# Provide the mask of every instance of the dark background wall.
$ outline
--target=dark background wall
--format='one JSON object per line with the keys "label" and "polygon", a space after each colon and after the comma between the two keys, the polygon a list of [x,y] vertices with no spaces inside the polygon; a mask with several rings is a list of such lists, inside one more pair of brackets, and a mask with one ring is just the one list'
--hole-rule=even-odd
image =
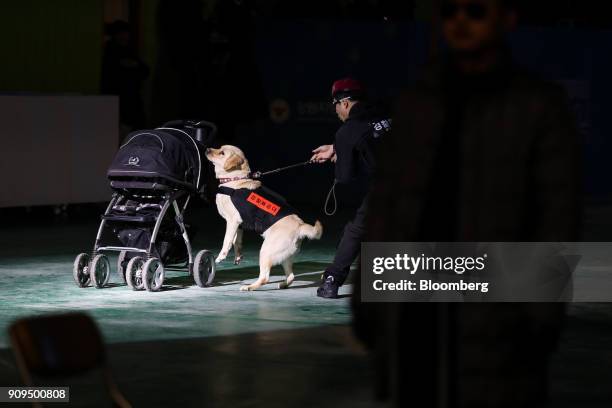
{"label": "dark background wall", "polygon": [[0,51],[2,55],[0,66],[0,93],[69,93],[98,94],[99,87],[103,37],[103,20],[104,4],[102,0],[55,0],[51,1],[31,0],[3,1],[0,7]]}
{"label": "dark background wall", "polygon": [[[98,93],[105,24],[117,19],[128,20],[132,27],[134,48],[152,71],[141,87],[148,127],[179,117],[199,117],[215,121],[221,126],[221,140],[237,144],[246,150],[255,169],[265,170],[307,159],[312,148],[331,141],[338,125],[329,102],[329,87],[335,78],[350,75],[361,79],[369,86],[372,96],[390,107],[401,88],[413,82],[430,56],[440,50],[431,27],[435,27],[435,1],[312,1],[308,2],[208,0],[89,0],[21,0],[3,3],[0,15],[0,49],[5,57],[0,65],[0,93]],[[516,57],[520,62],[551,80],[563,82],[570,95],[578,123],[586,142],[586,185],[589,196],[606,199],[612,191],[607,175],[610,170],[606,152],[611,149],[608,95],[612,86],[609,73],[612,58],[607,51],[612,40],[612,31],[602,3],[546,0],[539,2],[519,1],[522,27],[510,38]],[[295,170],[269,179],[268,183],[295,201],[321,202],[333,177],[331,166],[319,166]]]}
{"label": "dark background wall", "polygon": [[[352,75],[364,80],[371,88],[374,98],[390,105],[401,89],[417,79],[428,56],[429,25],[415,23],[390,23],[384,22],[336,23],[305,21],[287,23],[267,21],[257,26],[257,59],[269,107],[269,119],[241,130],[238,136],[257,163],[266,168],[302,160],[313,147],[331,141],[339,123],[335,118],[329,102],[329,87],[334,78]],[[577,29],[562,27],[530,28],[522,27],[510,37],[510,43],[518,63],[552,81],[559,82],[566,88],[578,127],[585,140],[585,185],[588,196],[606,199],[612,191],[608,176],[612,170],[607,154],[612,150],[612,123],[609,119],[609,96],[612,92],[611,68],[612,55],[606,51],[612,40],[612,31]],[[288,195],[307,199],[313,192],[324,193],[330,182],[329,174],[308,169],[274,178]],[[289,182],[293,174],[300,179],[299,184]],[[343,33],[352,33],[347,40],[342,37]],[[279,109],[287,114],[280,114],[274,109]],[[265,150],[260,149],[263,142]]]}

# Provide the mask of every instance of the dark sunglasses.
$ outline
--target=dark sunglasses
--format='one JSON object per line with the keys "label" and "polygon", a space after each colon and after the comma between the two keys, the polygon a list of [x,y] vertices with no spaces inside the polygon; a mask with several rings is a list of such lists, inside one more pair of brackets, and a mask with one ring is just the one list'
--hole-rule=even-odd
{"label": "dark sunglasses", "polygon": [[463,4],[459,4],[451,2],[447,2],[442,6],[440,11],[440,15],[443,19],[447,20],[455,18],[461,10],[469,18],[473,20],[480,20],[484,19],[487,15],[489,10],[484,4],[475,2]]}

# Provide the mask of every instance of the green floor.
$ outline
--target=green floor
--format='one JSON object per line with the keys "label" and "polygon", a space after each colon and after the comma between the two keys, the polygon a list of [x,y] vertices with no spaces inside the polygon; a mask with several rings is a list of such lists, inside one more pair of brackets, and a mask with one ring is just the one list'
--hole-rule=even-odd
{"label": "green floor", "polygon": [[[23,316],[79,310],[91,313],[100,326],[106,341],[112,343],[214,336],[283,329],[306,328],[331,324],[344,324],[350,321],[349,299],[351,288],[350,283],[341,289],[342,299],[329,301],[316,297],[316,283],[326,265],[333,258],[335,237],[331,236],[321,241],[305,242],[295,262],[296,280],[288,290],[279,290],[277,284],[272,283],[255,292],[239,292],[240,286],[255,279],[258,275],[257,253],[262,239],[252,234],[245,235],[245,256],[241,265],[235,266],[229,257],[218,268],[214,287],[202,288],[196,287],[185,271],[167,271],[164,290],[157,293],[130,290],[115,272],[115,256],[110,257],[113,270],[110,287],[104,289],[78,288],[72,280],[72,263],[76,254],[89,251],[95,236],[96,226],[93,222],[75,223],[60,220],[55,224],[4,228],[0,238],[0,348],[7,347],[7,327],[12,321]],[[201,225],[207,225],[205,234],[201,227],[193,244],[196,250],[206,248],[217,252],[223,236],[223,224],[203,211],[197,221]],[[283,274],[281,267],[274,267],[272,280],[282,280]],[[328,235],[339,232],[332,229]]]}
{"label": "green floor", "polygon": [[[167,289],[159,293],[132,292],[114,275],[109,289],[77,288],[71,277],[72,261],[77,253],[90,250],[96,230],[95,217],[82,216],[52,221],[23,223],[19,218],[1,225],[0,234],[0,386],[21,384],[12,351],[7,348],[6,329],[10,322],[22,316],[76,310],[89,311],[100,326],[105,337],[110,364],[120,388],[135,407],[245,407],[249,406],[282,407],[382,407],[372,399],[373,374],[369,357],[352,335],[349,304],[350,285],[345,286],[342,299],[330,301],[316,298],[314,283],[332,256],[342,222],[322,218],[326,231],[321,241],[305,242],[296,264],[297,279],[290,290],[277,290],[274,284],[255,292],[238,292],[239,285],[257,277],[257,252],[261,239],[252,235],[245,235],[246,255],[244,263],[237,267],[228,262],[220,265],[216,286],[204,289],[195,287],[185,273],[168,273]],[[565,329],[550,364],[551,400],[548,406],[558,408],[608,408],[612,399],[610,380],[612,361],[612,303],[581,303],[569,305]],[[63,382],[71,386],[71,406],[110,406],[97,373]],[[217,252],[223,235],[223,224],[211,213],[203,213],[193,224],[201,227],[194,244],[195,249],[207,248]],[[587,213],[585,239],[611,241],[612,211],[611,207]],[[278,268],[273,272],[281,280],[282,271]]]}

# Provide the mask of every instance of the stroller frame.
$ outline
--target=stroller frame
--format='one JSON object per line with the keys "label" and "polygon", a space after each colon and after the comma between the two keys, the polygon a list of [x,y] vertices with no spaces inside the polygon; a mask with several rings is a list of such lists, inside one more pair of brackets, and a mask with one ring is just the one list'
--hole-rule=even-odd
{"label": "stroller frame", "polygon": [[[121,146],[107,174],[114,192],[99,225],[93,249],[90,253],[81,253],[76,257],[73,267],[73,277],[78,287],[87,287],[90,283],[97,288],[106,287],[110,278],[110,264],[106,252],[119,252],[117,268],[125,283],[133,290],[145,289],[149,291],[157,291],[161,289],[165,275],[163,261],[173,261],[172,245],[178,234],[182,236],[187,252],[187,270],[199,287],[210,286],[215,276],[216,268],[212,251],[201,250],[195,256],[184,221],[184,214],[192,195],[201,194],[202,161],[201,156],[205,138],[212,141],[217,129],[213,123],[204,121],[178,120],[165,123],[162,127],[151,130],[134,132],[126,143]],[[183,160],[192,167],[166,167],[162,175],[150,166],[156,160],[143,161],[144,166],[138,170],[125,166],[139,166],[140,157],[130,157],[129,150],[121,150],[136,138],[144,135],[155,136],[161,144],[162,154],[165,140],[170,152],[176,152],[171,160]],[[119,241],[130,245],[106,245],[102,242],[108,223],[117,223],[128,236],[118,234]],[[157,245],[166,218],[172,211],[178,231],[174,229],[167,249]],[[134,234],[147,233],[144,237],[136,234],[132,240],[130,228],[134,224]],[[182,142],[189,146],[190,152],[178,148]],[[135,202],[139,205],[132,211],[130,202]],[[146,236],[148,243],[142,242]],[[155,210],[149,211],[152,206]]]}
{"label": "stroller frame", "polygon": [[175,212],[175,220],[181,232],[188,254],[188,263],[189,275],[193,275],[193,266],[194,260],[192,247],[184,223],[183,214],[189,202],[190,197],[187,197],[186,202],[182,210],[179,207],[177,200],[187,193],[182,191],[178,191],[171,194],[164,194],[164,202],[155,223],[151,237],[148,249],[120,246],[99,246],[107,221],[118,221],[139,223],[139,221],[133,221],[129,219],[131,217],[117,217],[109,215],[110,212],[119,199],[125,197],[115,191],[110,202],[102,218],[97,234],[94,247],[92,254],[92,258],[96,256],[99,252],[108,251],[120,252],[122,251],[146,254],[146,260],[151,258],[152,254],[161,225],[171,205]]}
{"label": "stroller frame", "polygon": [[[154,190],[168,190],[160,195],[149,195],[125,194],[115,191],[103,215],[97,233],[92,253],[81,253],[76,257],[73,267],[73,276],[78,287],[86,287],[91,283],[97,288],[102,288],[108,285],[110,277],[110,264],[106,252],[120,252],[117,264],[117,272],[122,276],[125,283],[133,290],[159,291],[162,287],[165,274],[164,266],[159,258],[154,253],[162,224],[172,209],[174,213],[174,221],[179,228],[182,237],[188,254],[187,267],[188,272],[198,286],[207,287],[211,285],[215,275],[216,267],[212,252],[207,250],[201,250],[195,256],[185,224],[183,215],[189,203],[191,196],[189,192],[181,190],[172,190],[166,186],[154,183]],[[109,222],[120,222],[128,225],[132,224],[136,225],[151,224],[150,218],[140,215],[120,215],[112,214],[113,207],[125,198],[161,198],[161,208],[156,216],[147,249],[127,246],[112,246],[103,244],[103,234]],[[138,254],[130,259],[126,267],[124,264],[127,253]],[[185,202],[181,207],[178,201],[185,197]]]}

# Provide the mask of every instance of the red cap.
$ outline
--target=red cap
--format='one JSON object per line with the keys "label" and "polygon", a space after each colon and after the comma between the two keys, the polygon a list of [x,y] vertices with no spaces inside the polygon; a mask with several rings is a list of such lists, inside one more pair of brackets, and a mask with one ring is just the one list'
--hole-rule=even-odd
{"label": "red cap", "polygon": [[354,79],[350,78],[344,78],[334,82],[332,88],[332,98],[334,98],[337,94],[341,93],[343,94],[347,94],[347,96],[358,94],[363,92],[363,88],[362,84],[358,81]]}

